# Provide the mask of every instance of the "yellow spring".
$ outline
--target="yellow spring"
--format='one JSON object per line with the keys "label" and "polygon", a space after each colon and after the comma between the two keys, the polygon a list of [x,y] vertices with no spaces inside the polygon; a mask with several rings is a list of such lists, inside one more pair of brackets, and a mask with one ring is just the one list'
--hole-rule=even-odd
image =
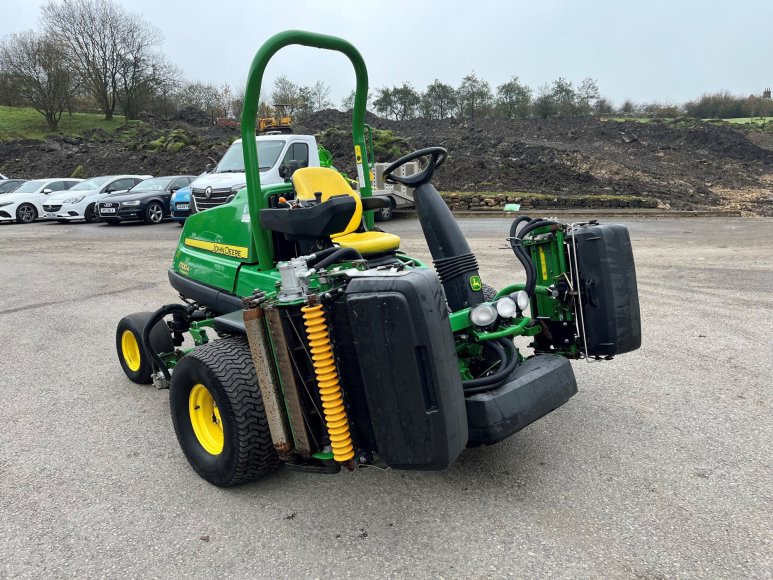
{"label": "yellow spring", "polygon": [[349,429],[348,420],[343,402],[342,393],[334,360],[324,312],[321,305],[302,307],[305,327],[311,350],[313,364],[322,401],[325,418],[334,458],[338,462],[345,462],[350,460],[355,456]]}

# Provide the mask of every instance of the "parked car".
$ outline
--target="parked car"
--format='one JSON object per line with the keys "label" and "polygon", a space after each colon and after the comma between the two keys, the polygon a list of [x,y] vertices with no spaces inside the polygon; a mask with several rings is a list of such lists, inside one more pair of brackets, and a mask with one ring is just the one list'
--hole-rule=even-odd
{"label": "parked car", "polygon": [[67,190],[84,180],[70,178],[35,179],[24,183],[11,193],[3,194],[0,200],[0,221],[16,221],[20,223],[29,223],[33,222],[44,214],[43,205],[51,193]]}
{"label": "parked car", "polygon": [[0,180],[5,180],[9,178],[1,174],[0,175]]}
{"label": "parked car", "polygon": [[29,180],[21,179],[2,179],[0,182],[0,194],[13,192],[22,184]]}
{"label": "parked car", "polygon": [[181,224],[183,224],[191,212],[191,186],[186,186],[173,193],[170,201],[172,218],[174,220]]}
{"label": "parked car", "polygon": [[173,193],[181,188],[189,185],[196,177],[191,175],[181,176],[172,176],[156,177],[142,181],[127,192],[110,194],[97,203],[99,217],[108,224],[115,224],[123,221],[142,220],[149,224],[161,223],[165,219],[171,217],[170,200]]}
{"label": "parked car", "polygon": [[65,192],[50,195],[43,207],[46,219],[56,219],[63,223],[75,220],[84,220],[89,223],[99,221],[96,212],[96,203],[111,193],[125,192],[144,180],[153,176],[147,175],[114,175],[112,176],[102,176],[91,178],[76,185]]}

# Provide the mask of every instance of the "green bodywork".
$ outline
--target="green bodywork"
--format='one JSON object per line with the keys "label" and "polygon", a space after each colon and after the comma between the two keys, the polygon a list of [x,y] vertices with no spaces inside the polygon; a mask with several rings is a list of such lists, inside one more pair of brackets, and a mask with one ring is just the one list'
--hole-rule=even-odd
{"label": "green bodywork", "polygon": [[[172,271],[195,281],[240,297],[252,296],[256,291],[265,292],[269,299],[275,296],[279,279],[271,232],[260,227],[259,212],[267,207],[270,196],[290,194],[293,188],[290,183],[261,186],[255,138],[255,120],[264,71],[271,57],[282,48],[295,44],[342,52],[349,58],[356,72],[356,89],[352,123],[353,142],[358,171],[359,195],[364,198],[371,196],[371,175],[372,137],[364,122],[368,80],[366,67],[358,51],[346,41],[330,36],[298,31],[287,31],[273,36],[258,51],[252,63],[247,83],[241,124],[247,185],[228,203],[190,216],[185,223],[172,266]],[[550,227],[534,231],[524,242],[537,268],[537,285],[532,304],[532,317],[536,309],[542,319],[573,322],[572,301],[557,298],[556,286],[569,281],[564,230]],[[469,308],[450,314],[450,330],[455,336],[460,373],[464,379],[472,378],[471,368],[482,353],[482,341],[519,336],[534,336],[543,329],[528,316],[500,320],[491,328],[477,328],[471,323]],[[324,293],[340,274],[329,274],[324,280],[311,279],[309,290],[315,293]],[[211,320],[191,328],[196,346],[208,341],[204,328],[211,324]],[[397,256],[407,267],[428,268],[422,262],[398,252]],[[494,300],[523,288],[523,284],[509,286],[500,291]],[[165,355],[164,361],[172,368],[179,357],[180,352]],[[578,347],[572,343],[561,354],[576,356]],[[366,268],[362,261],[341,266],[340,273],[346,268]],[[366,228],[373,228],[373,212],[365,212]],[[329,167],[332,159],[320,151],[321,161]],[[470,286],[483,286],[479,277],[471,277]]]}
{"label": "green bodywork", "polygon": [[[285,31],[270,38],[258,51],[252,62],[246,88],[241,124],[247,186],[229,203],[192,215],[186,220],[172,267],[175,272],[199,282],[243,297],[251,295],[256,291],[273,292],[278,278],[271,234],[259,226],[259,211],[268,206],[268,199],[271,195],[291,192],[291,183],[261,186],[255,138],[257,108],[265,69],[272,56],[282,48],[294,44],[341,52],[347,56],[354,67],[356,76],[356,90],[352,121],[353,151],[357,157],[360,197],[370,197],[372,193],[369,172],[368,152],[366,147],[364,122],[368,83],[367,69],[361,56],[354,46],[341,38],[301,31]],[[373,212],[365,212],[365,223],[369,229],[373,227]]]}

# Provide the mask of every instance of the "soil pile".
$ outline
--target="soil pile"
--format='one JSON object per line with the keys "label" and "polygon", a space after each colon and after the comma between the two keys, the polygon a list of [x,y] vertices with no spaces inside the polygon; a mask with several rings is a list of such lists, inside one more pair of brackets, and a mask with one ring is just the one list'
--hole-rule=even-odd
{"label": "soil pile", "polygon": [[[508,121],[488,119],[388,121],[368,113],[365,121],[376,129],[374,139],[377,161],[392,161],[411,150],[436,145],[448,148],[449,158],[434,179],[440,191],[465,193],[494,192],[545,194],[557,200],[580,196],[584,198],[637,197],[659,207],[681,210],[725,208],[773,216],[773,132],[748,131],[731,125],[686,121],[617,122],[594,118]],[[195,110],[183,110],[174,118],[144,118],[141,125],[119,129],[115,134],[94,129],[78,137],[57,136],[43,141],[0,141],[0,172],[21,177],[69,176],[79,165],[86,176],[115,173],[145,173],[149,174],[202,173],[206,164],[218,160],[240,132],[233,128],[212,125],[207,115]],[[350,114],[325,109],[296,124],[296,133],[315,133],[322,144],[331,151],[337,168],[354,175]]]}

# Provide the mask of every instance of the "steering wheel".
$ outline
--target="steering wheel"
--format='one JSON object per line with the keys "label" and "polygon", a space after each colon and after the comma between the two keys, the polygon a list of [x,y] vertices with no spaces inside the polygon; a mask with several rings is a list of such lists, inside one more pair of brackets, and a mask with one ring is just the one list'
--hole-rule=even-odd
{"label": "steering wheel", "polygon": [[[382,176],[386,183],[394,184],[398,183],[415,188],[430,181],[436,168],[442,165],[448,154],[447,150],[441,147],[430,147],[421,149],[402,157],[391,164],[383,171]],[[394,174],[395,170],[408,162],[427,156],[432,156],[426,168],[419,172],[409,176],[402,177]]]}

